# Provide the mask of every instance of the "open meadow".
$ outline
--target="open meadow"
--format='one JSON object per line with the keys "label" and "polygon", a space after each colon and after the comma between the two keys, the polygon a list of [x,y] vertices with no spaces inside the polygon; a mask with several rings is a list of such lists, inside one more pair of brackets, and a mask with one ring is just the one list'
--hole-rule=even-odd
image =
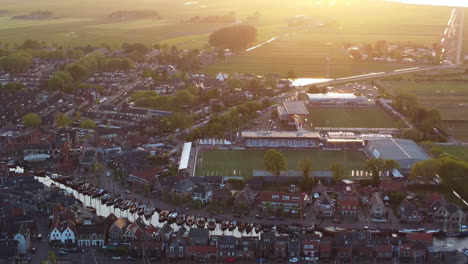
{"label": "open meadow", "polygon": [[376,107],[310,107],[308,109],[310,114],[308,118],[313,127],[340,127],[347,128],[351,127],[362,128],[396,128],[397,120],[395,119],[380,108]]}
{"label": "open meadow", "polygon": [[[260,0],[256,1],[238,0],[202,0],[196,1],[174,0],[71,0],[67,1],[51,0],[38,1],[30,0],[22,0],[20,4],[13,0],[0,0],[1,9],[9,12],[0,18],[0,34],[4,42],[19,43],[28,38],[60,43],[69,46],[106,43],[117,48],[124,42],[165,43],[183,48],[206,48],[210,33],[229,24],[209,23],[194,24],[181,22],[195,16],[220,16],[233,12],[241,22],[256,11],[260,12],[260,20],[256,25],[258,32],[257,42],[252,44],[260,43],[273,37],[285,36],[262,47],[208,67],[205,71],[211,73],[222,71],[253,72],[257,73],[272,72],[284,73],[290,69],[296,70],[301,77],[324,77],[328,74],[325,66],[327,57],[331,56],[329,76],[334,77],[370,72],[383,71],[406,67],[406,65],[370,63],[355,64],[344,56],[342,46],[344,42],[354,43],[373,42],[383,39],[389,42],[405,42],[409,41],[429,45],[438,41],[450,14],[451,8],[410,5],[380,1],[335,1],[329,4],[313,1],[294,1],[285,6],[283,1],[275,0]],[[161,16],[160,20],[146,19],[109,19],[108,14],[120,10],[155,10]],[[34,20],[11,19],[15,15],[26,14],[32,10],[50,10],[58,19]],[[306,15],[316,20],[318,24],[300,28],[288,27],[288,19],[299,15]],[[330,28],[321,28],[320,24],[325,21],[330,22],[334,25]]]}
{"label": "open meadow", "polygon": [[[248,178],[252,177],[253,170],[264,170],[263,159],[266,150],[229,150],[206,150],[198,152],[197,163],[195,174],[197,176],[234,176]],[[329,170],[331,165],[337,162],[342,164],[346,170],[357,169],[361,169],[366,159],[364,152],[354,151],[334,151],[312,150],[281,150],[288,162],[287,170],[299,170],[298,162],[302,160],[308,158],[312,160],[313,164],[313,170],[318,171]]]}
{"label": "open meadow", "polygon": [[440,149],[449,154],[459,158],[463,160],[468,161],[468,146],[448,145],[432,145],[432,147]]}
{"label": "open meadow", "polygon": [[438,109],[441,115],[443,121],[442,128],[448,133],[452,135],[456,138],[465,142],[468,142],[468,85],[463,82],[437,81],[428,82],[402,81],[387,81],[383,83],[393,92],[408,92],[416,95],[420,104],[426,107]]}

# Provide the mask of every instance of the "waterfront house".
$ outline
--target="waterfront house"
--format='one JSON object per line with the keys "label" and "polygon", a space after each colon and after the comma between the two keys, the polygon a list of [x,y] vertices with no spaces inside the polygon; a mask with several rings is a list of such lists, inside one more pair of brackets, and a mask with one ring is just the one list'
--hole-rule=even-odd
{"label": "waterfront house", "polygon": [[209,244],[209,230],[204,228],[191,228],[188,235],[188,245],[191,246],[205,246]]}
{"label": "waterfront house", "polygon": [[335,212],[335,201],[330,198],[327,194],[322,194],[324,195],[319,196],[315,202],[315,209],[319,216],[327,217],[331,217],[334,216]]}
{"label": "waterfront house", "polygon": [[112,241],[118,241],[122,240],[125,233],[126,229],[130,222],[129,221],[127,218],[119,218],[113,223],[109,229],[109,239]]}
{"label": "waterfront house", "polygon": [[217,251],[218,259],[225,259],[232,258],[236,257],[237,253],[237,240],[235,237],[231,236],[222,236],[217,238]]}
{"label": "waterfront house", "polygon": [[237,257],[241,259],[248,260],[250,260],[255,259],[256,255],[255,256],[256,251],[257,239],[256,237],[242,237],[238,239],[237,240]]}
{"label": "waterfront house", "polygon": [[94,224],[90,225],[81,225],[77,227],[77,245],[80,247],[84,247],[97,246],[101,247],[105,245],[106,243],[106,235],[105,224]]}
{"label": "waterfront house", "polygon": [[342,216],[351,216],[356,217],[358,216],[359,206],[359,198],[355,198],[355,197],[351,195],[347,197],[339,199],[338,204],[338,213]]}
{"label": "waterfront house", "polygon": [[400,204],[397,209],[397,213],[399,216],[402,222],[420,222],[424,220],[424,216],[422,212],[412,203],[409,200],[405,199]]}
{"label": "waterfront house", "polygon": [[258,193],[248,186],[245,186],[244,189],[236,194],[233,205],[233,213],[235,214],[244,215],[248,213],[255,202],[257,197]]}

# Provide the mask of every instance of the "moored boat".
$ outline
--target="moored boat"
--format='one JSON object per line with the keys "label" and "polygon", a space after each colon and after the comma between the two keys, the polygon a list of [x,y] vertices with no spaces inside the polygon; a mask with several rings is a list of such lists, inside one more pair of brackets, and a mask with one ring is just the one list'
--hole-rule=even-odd
{"label": "moored boat", "polygon": [[184,224],[186,216],[184,215],[186,214],[180,214],[177,216],[176,223],[176,224],[180,226]]}
{"label": "moored boat", "polygon": [[262,231],[262,227],[259,223],[258,225],[256,225],[254,230],[255,230],[256,233],[260,233],[258,232]]}
{"label": "moored boat", "polygon": [[186,224],[191,227],[195,222],[195,217],[192,215],[188,215],[186,218]]}
{"label": "moored boat", "polygon": [[129,211],[132,215],[133,214],[135,213],[137,209],[137,205],[136,202],[132,201],[129,207]]}
{"label": "moored boat", "polygon": [[174,212],[171,212],[168,216],[168,223],[171,224],[175,222],[177,218],[178,214],[175,210]]}
{"label": "moored boat", "polygon": [[147,219],[151,218],[155,211],[155,210],[153,206],[147,206],[149,207],[145,208],[144,213],[145,218]]}
{"label": "moored boat", "polygon": [[251,232],[253,228],[253,224],[252,223],[248,223],[245,228],[246,232],[249,233]]}
{"label": "moored boat", "polygon": [[196,223],[197,227],[202,228],[206,227],[205,226],[206,219],[203,217],[199,217],[196,219]]}
{"label": "moored boat", "polygon": [[225,231],[229,226],[229,221],[225,220],[227,221],[223,221],[221,225],[222,232],[223,231]]}
{"label": "moored boat", "polygon": [[209,230],[213,231],[216,227],[216,221],[212,218],[210,218],[207,222],[207,226]]}
{"label": "moored boat", "polygon": [[143,215],[146,208],[147,207],[146,204],[142,203],[140,204],[139,204],[138,208],[138,212],[137,212],[139,216]]}
{"label": "moored boat", "polygon": [[238,227],[237,225],[239,231],[242,232],[243,232],[246,226],[246,224],[245,223],[241,221],[241,222],[238,223]]}
{"label": "moored boat", "polygon": [[169,211],[168,210],[164,210],[160,212],[159,217],[159,222],[162,222],[160,223],[167,221],[169,213]]}
{"label": "moored boat", "polygon": [[101,196],[101,204],[105,204],[107,201],[112,195],[111,193],[109,193],[105,194],[102,198]]}
{"label": "moored boat", "polygon": [[237,223],[234,219],[234,221],[231,221],[228,228],[230,230],[228,231],[233,231],[236,227]]}

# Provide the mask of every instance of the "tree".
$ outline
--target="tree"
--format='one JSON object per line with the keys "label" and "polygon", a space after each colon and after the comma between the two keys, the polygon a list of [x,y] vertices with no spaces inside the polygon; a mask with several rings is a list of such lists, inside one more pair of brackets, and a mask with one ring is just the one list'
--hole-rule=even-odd
{"label": "tree", "polygon": [[83,129],[92,129],[96,128],[96,125],[94,121],[90,119],[83,119],[85,120],[81,121],[80,127]]}
{"label": "tree", "polygon": [[303,174],[303,177],[306,178],[310,177],[310,172],[312,171],[313,165],[312,161],[309,159],[304,159],[300,161],[299,162],[299,167],[301,170]]}
{"label": "tree", "polygon": [[28,113],[27,115],[23,116],[22,120],[23,126],[28,128],[31,127],[36,127],[42,124],[42,119],[38,114],[32,113]]}
{"label": "tree", "polygon": [[38,50],[42,48],[42,46],[40,42],[36,40],[35,40],[27,39],[29,40],[25,40],[21,46],[24,49]]}
{"label": "tree", "polygon": [[175,105],[178,106],[192,106],[196,99],[197,98],[186,89],[180,91],[175,94],[173,103],[177,104]]}
{"label": "tree", "polygon": [[437,147],[432,147],[430,150],[430,154],[435,158],[440,158],[438,157],[445,153],[443,150]]}
{"label": "tree", "polygon": [[398,93],[396,97],[395,96],[394,104],[395,108],[406,116],[410,118],[412,119],[410,120],[415,120],[418,107],[418,102],[416,96],[416,95],[408,93]]}
{"label": "tree", "polygon": [[59,91],[63,90],[64,86],[65,86],[65,82],[63,79],[56,75],[54,75],[48,80],[47,85],[49,90],[52,91]]}
{"label": "tree", "polygon": [[0,58],[0,67],[2,68],[6,71],[12,74],[16,74],[21,73],[27,70],[31,64],[33,59],[33,58],[30,54],[22,52],[17,52],[4,57]]}
{"label": "tree", "polygon": [[373,185],[376,186],[379,184],[380,180],[380,173],[385,171],[385,162],[383,159],[379,158],[373,158],[366,160],[366,161],[364,165],[364,169],[372,173],[372,177]]}
{"label": "tree", "polygon": [[57,262],[57,258],[56,254],[52,251],[49,251],[47,256],[42,262],[42,264],[55,264]]}
{"label": "tree", "polygon": [[70,126],[72,122],[71,118],[64,114],[59,114],[56,119],[55,122],[57,127],[61,128]]}
{"label": "tree", "polygon": [[342,164],[340,163],[333,163],[330,168],[333,174],[333,178],[334,178],[336,182],[339,182],[342,178],[343,180],[344,174],[344,168]]}
{"label": "tree", "polygon": [[264,158],[264,166],[266,170],[270,172],[274,175],[278,177],[280,176],[281,172],[286,170],[287,168],[287,163],[286,159],[282,153],[278,151],[271,149],[265,153]]}
{"label": "tree", "polygon": [[289,70],[286,75],[286,78],[294,80],[297,79],[297,75],[294,70]]}
{"label": "tree", "polygon": [[104,168],[103,164],[99,162],[95,162],[92,166],[92,171],[97,175],[102,174],[104,172]]}
{"label": "tree", "polygon": [[384,160],[384,169],[385,171],[390,172],[394,170],[395,169],[399,169],[400,167],[399,163],[396,161],[392,159],[388,159],[390,160]]}
{"label": "tree", "polygon": [[425,160],[417,162],[412,166],[410,173],[410,178],[415,180],[421,177],[426,180],[430,180],[434,178],[435,174],[439,171],[440,167],[440,163],[439,160],[433,159],[427,159],[429,160]]}
{"label": "tree", "polygon": [[300,161],[299,162],[299,167],[303,173],[303,178],[301,183],[303,191],[309,191],[313,188],[314,182],[314,178],[310,176],[310,172],[311,172],[313,168],[313,164],[311,160],[309,159],[304,159]]}
{"label": "tree", "polygon": [[409,128],[404,130],[402,136],[403,138],[415,141],[419,141],[422,140],[422,133],[418,130],[413,128]]}
{"label": "tree", "polygon": [[231,27],[222,28],[210,34],[209,39],[209,43],[214,46],[220,49],[228,49],[236,51],[239,51],[245,48],[251,43],[255,41],[257,36],[257,31],[255,27],[247,25],[236,25]]}
{"label": "tree", "polygon": [[394,205],[399,205],[404,200],[406,196],[405,193],[401,192],[392,192],[390,193],[389,194],[390,202]]}

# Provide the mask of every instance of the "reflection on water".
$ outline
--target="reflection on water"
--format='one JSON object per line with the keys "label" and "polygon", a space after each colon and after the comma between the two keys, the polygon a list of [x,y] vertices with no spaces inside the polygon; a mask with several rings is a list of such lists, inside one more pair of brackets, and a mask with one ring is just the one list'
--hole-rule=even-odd
{"label": "reflection on water", "polygon": [[326,82],[331,80],[332,79],[327,79],[309,78],[297,78],[299,79],[295,79],[292,84],[293,86],[298,87],[313,84]]}
{"label": "reflection on water", "polygon": [[[73,189],[57,182],[53,182],[49,177],[35,177],[38,181],[49,187],[53,183],[63,190],[72,195],[77,199],[81,201],[84,205],[92,207],[96,209],[96,214],[105,217],[109,216],[111,213],[118,217],[128,218],[128,219],[133,222],[140,216],[136,213],[130,213],[129,210],[123,210],[109,206],[101,204],[100,198],[93,198],[89,196],[84,195]],[[221,229],[221,224],[216,224],[215,230],[209,232],[212,235],[224,235],[238,237],[259,237],[260,233],[256,233],[254,229],[249,233],[244,231],[240,232],[236,229],[232,231],[227,230],[223,231]],[[166,222],[162,223],[159,222],[159,216],[157,211],[153,215],[150,219],[146,219],[145,217],[141,217],[147,225],[151,224],[156,227],[161,228],[166,224]],[[180,228],[175,222],[171,226],[176,233]],[[184,224],[187,229],[190,229],[190,227]]]}

